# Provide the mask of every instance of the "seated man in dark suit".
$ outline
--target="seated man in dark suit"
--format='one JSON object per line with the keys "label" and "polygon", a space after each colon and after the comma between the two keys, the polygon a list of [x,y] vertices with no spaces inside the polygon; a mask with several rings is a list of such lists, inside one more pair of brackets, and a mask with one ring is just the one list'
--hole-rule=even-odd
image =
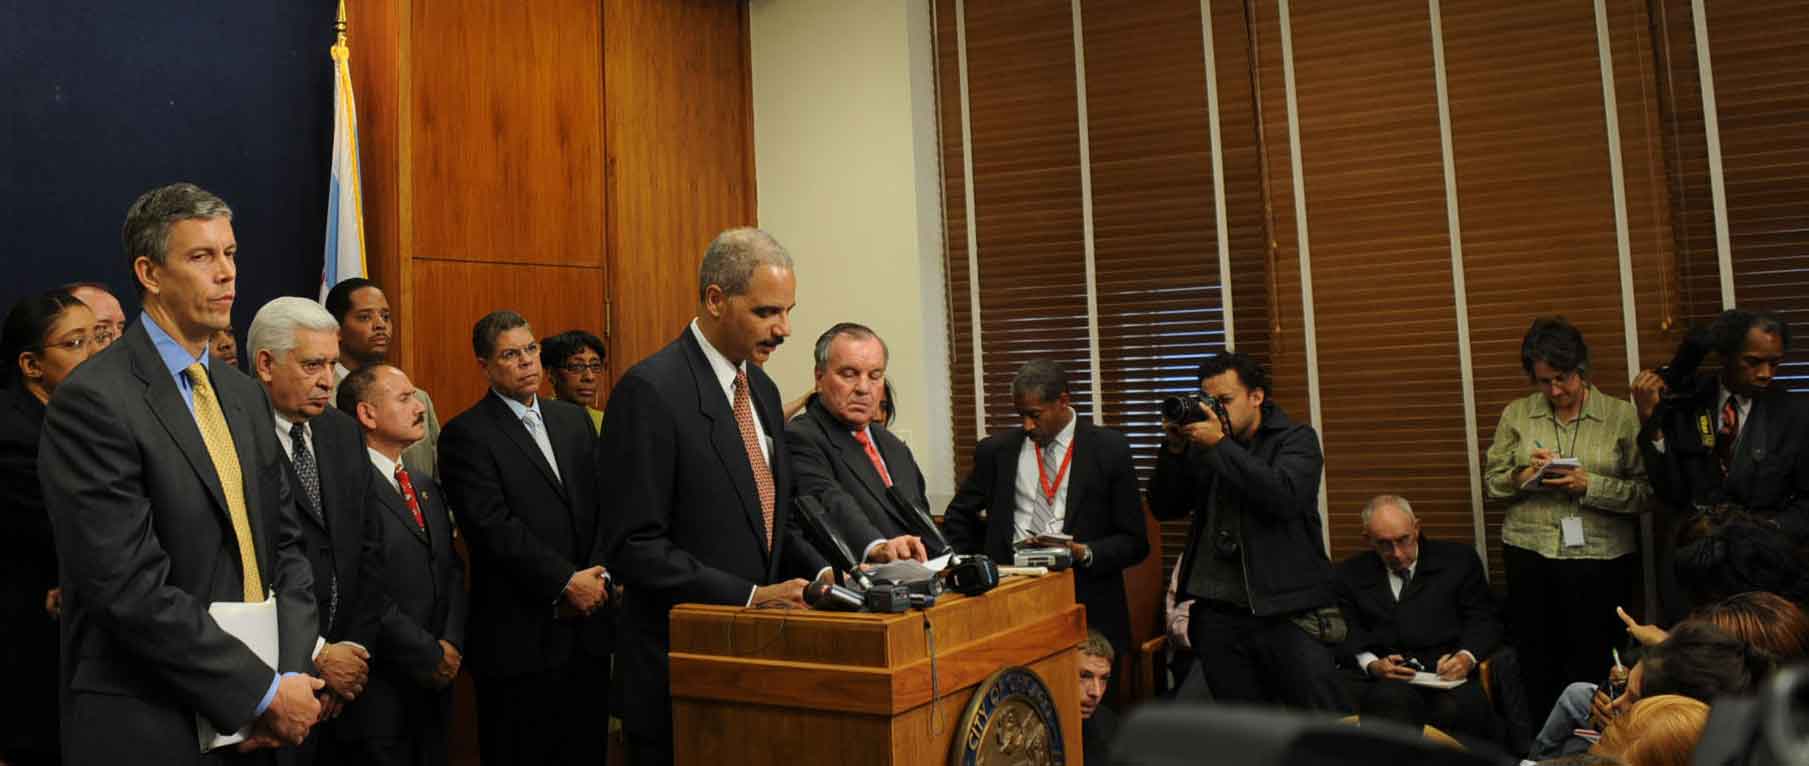
{"label": "seated man in dark suit", "polygon": [[[1672,392],[1656,371],[1643,370],[1633,382],[1632,395],[1643,424],[1638,445],[1656,497],[1664,503],[1656,536],[1660,591],[1666,623],[1680,619],[1696,604],[1688,603],[1672,571],[1674,533],[1696,512],[1717,508],[1742,511],[1777,524],[1796,544],[1809,543],[1809,410],[1781,384],[1774,384],[1790,342],[1790,326],[1771,313],[1734,309],[1721,313],[1706,331],[1694,333],[1687,343],[1719,355],[1723,363],[1715,375],[1697,378],[1692,392]],[[1665,401],[1670,393],[1687,396],[1677,401]]]}
{"label": "seated man in dark suit", "polygon": [[599,609],[609,597],[608,578],[597,554],[599,485],[594,467],[596,435],[582,406],[537,397],[543,377],[538,342],[527,320],[513,311],[495,311],[478,320],[472,332],[474,354],[489,383],[484,396],[444,427],[438,456],[447,498],[472,553],[470,656],[477,694],[481,756],[486,764],[593,764],[605,761],[613,620]]}
{"label": "seated man in dark suit", "polygon": [[[338,351],[338,323],[317,302],[299,297],[280,297],[263,306],[255,316],[246,339],[252,370],[269,395],[273,417],[263,420],[284,453],[312,572],[319,613],[319,645],[313,660],[330,693],[323,699],[329,720],[362,692],[368,679],[368,661],[385,595],[378,578],[382,543],[376,517],[366,512],[369,479],[364,438],[352,418],[332,408],[327,396]],[[329,737],[312,737],[297,751],[300,764],[338,760],[320,749]]]}
{"label": "seated man in dark suit", "polygon": [[820,336],[815,348],[817,391],[801,415],[786,424],[790,456],[797,473],[797,494],[817,498],[824,506],[845,543],[871,563],[881,563],[910,557],[920,561],[946,552],[942,543],[912,534],[929,522],[925,481],[907,445],[877,422],[889,353],[883,341],[869,328],[855,323],[839,323]]}
{"label": "seated man in dark suit", "polygon": [[442,764],[448,761],[448,739],[452,716],[452,684],[462,664],[468,598],[464,585],[464,563],[453,546],[452,520],[439,487],[429,475],[413,475],[401,465],[405,448],[421,440],[425,425],[425,406],[414,394],[412,383],[399,368],[376,362],[353,372],[340,383],[337,408],[356,417],[367,439],[366,467],[371,476],[368,512],[379,518],[383,528],[383,567],[379,579],[387,587],[391,602],[381,618],[369,680],[364,695],[347,707],[335,731],[343,764]]}
{"label": "seated man in dark suit", "polygon": [[1087,608],[1088,623],[1108,638],[1121,656],[1130,645],[1130,630],[1122,572],[1148,555],[1150,548],[1138,493],[1138,483],[1127,440],[1116,431],[1082,421],[1071,408],[1067,372],[1053,361],[1037,360],[1023,365],[1011,386],[1015,405],[1024,425],[985,438],[976,448],[972,469],[946,510],[945,533],[952,547],[959,553],[984,553],[998,562],[1011,563],[1015,544],[1053,533],[1068,535],[1074,559],[1076,600]]}
{"label": "seated man in dark suit", "polygon": [[[1356,670],[1339,670],[1337,679],[1362,716],[1398,721],[1417,728],[1428,723],[1448,733],[1494,738],[1496,723],[1475,671],[1480,661],[1496,650],[1503,632],[1479,556],[1471,546],[1421,538],[1418,520],[1406,499],[1385,494],[1371,500],[1362,512],[1364,536],[1374,549],[1352,556],[1336,568],[1334,585],[1340,607],[1348,623],[1347,653],[1355,656]],[[1418,671],[1436,674],[1442,680],[1466,680],[1463,684],[1448,690],[1408,684]]]}
{"label": "seated man in dark suit", "polygon": [[1116,713],[1109,707],[1101,704],[1110,685],[1115,656],[1112,646],[1097,630],[1089,630],[1086,638],[1077,648],[1080,653],[1080,678],[1083,749],[1085,763],[1108,764],[1111,744],[1117,733],[1118,721]]}

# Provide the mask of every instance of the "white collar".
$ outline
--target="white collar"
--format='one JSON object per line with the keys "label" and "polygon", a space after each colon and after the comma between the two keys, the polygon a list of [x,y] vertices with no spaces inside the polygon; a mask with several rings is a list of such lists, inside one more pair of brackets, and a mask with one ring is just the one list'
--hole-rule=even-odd
{"label": "white collar", "polygon": [[733,383],[737,376],[745,370],[747,364],[736,365],[730,362],[707,338],[701,331],[698,321],[695,317],[690,326],[690,331],[693,333],[726,395],[733,401]]}
{"label": "white collar", "polygon": [[393,483],[395,482],[394,476],[400,464],[398,460],[392,460],[374,448],[367,446],[367,452],[373,466],[377,468],[379,472]]}
{"label": "white collar", "polygon": [[503,395],[492,388],[490,393],[504,402],[509,408],[517,420],[524,419],[527,413],[531,411],[545,423],[537,394],[534,398],[532,404],[524,405],[510,397]]}
{"label": "white collar", "polygon": [[302,425],[304,438],[311,438],[311,429],[307,421],[294,422],[279,412],[273,410],[277,430],[286,440],[290,438],[294,425]]}

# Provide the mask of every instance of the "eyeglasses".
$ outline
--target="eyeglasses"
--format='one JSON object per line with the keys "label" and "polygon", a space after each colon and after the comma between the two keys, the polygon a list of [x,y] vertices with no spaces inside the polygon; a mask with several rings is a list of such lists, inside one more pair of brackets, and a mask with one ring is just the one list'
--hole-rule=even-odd
{"label": "eyeglasses", "polygon": [[96,328],[90,341],[100,344],[107,344],[114,340],[118,334],[116,330],[109,326],[105,326]]}
{"label": "eyeglasses", "polygon": [[605,368],[603,362],[599,361],[586,364],[574,363],[562,365],[558,368],[567,373],[575,375],[581,375],[588,371],[593,375],[601,375]]}
{"label": "eyeglasses", "polygon": [[84,336],[79,336],[65,341],[43,344],[40,348],[41,351],[47,351],[53,348],[59,348],[74,352],[79,352],[87,345],[95,340]]}
{"label": "eyeglasses", "polygon": [[530,356],[538,356],[540,346],[537,342],[523,347],[502,349],[497,352],[497,357],[502,363],[513,364],[518,362],[524,354]]}

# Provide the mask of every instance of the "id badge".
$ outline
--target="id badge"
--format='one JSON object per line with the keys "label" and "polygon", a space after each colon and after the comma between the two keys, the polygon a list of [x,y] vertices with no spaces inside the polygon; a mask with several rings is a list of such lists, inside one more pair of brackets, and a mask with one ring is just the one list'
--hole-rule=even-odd
{"label": "id badge", "polygon": [[1586,543],[1582,519],[1578,516],[1572,516],[1561,519],[1562,537],[1562,546],[1567,547],[1583,547]]}

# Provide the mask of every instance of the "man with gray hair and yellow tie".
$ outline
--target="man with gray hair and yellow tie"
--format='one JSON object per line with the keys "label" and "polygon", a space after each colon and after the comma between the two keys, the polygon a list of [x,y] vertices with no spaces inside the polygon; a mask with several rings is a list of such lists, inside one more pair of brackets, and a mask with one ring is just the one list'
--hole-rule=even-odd
{"label": "man with gray hair and yellow tie", "polygon": [[[229,326],[238,264],[231,210],[222,199],[191,184],[179,183],[148,191],[129,207],[122,233],[127,259],[139,287],[143,313],[113,348],[89,361],[59,387],[46,416],[38,464],[61,561],[63,759],[66,764],[267,762],[272,746],[300,744],[320,715],[320,680],[310,676],[317,624],[312,579],[276,441],[269,434],[270,401],[260,387],[237,369],[211,361],[207,343],[215,331]],[[209,607],[226,602],[262,602],[275,597],[274,653],[267,660],[216,621]],[[203,753],[196,719],[221,732],[247,731],[244,743]]]}

